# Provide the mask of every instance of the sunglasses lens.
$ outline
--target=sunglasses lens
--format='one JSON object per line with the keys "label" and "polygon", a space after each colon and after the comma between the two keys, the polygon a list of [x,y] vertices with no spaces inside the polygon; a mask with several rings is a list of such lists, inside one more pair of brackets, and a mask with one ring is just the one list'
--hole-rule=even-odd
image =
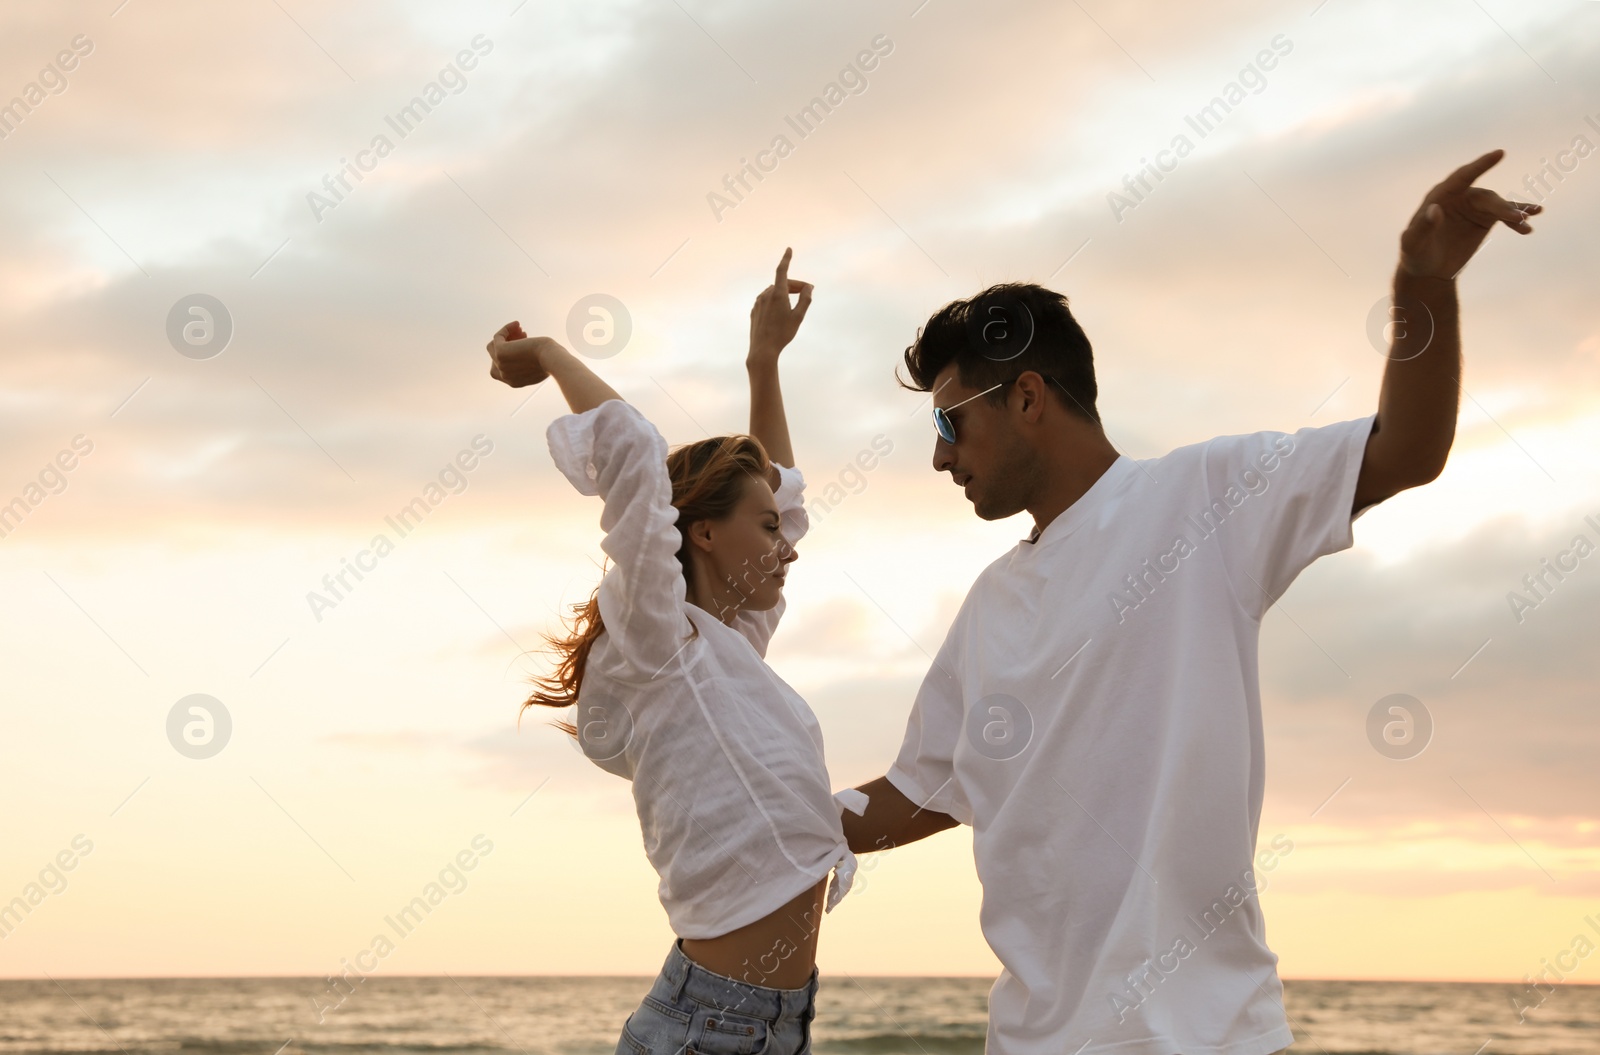
{"label": "sunglasses lens", "polygon": [[934,408],[933,417],[936,429],[940,437],[947,443],[955,443],[953,424],[945,413],[943,408]]}

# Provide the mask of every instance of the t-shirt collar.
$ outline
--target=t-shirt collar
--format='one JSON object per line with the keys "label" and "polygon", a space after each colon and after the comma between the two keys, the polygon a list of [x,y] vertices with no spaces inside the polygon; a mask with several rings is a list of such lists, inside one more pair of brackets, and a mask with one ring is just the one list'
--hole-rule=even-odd
{"label": "t-shirt collar", "polygon": [[1026,538],[1019,540],[1018,552],[1030,552],[1042,542],[1052,541],[1070,534],[1078,525],[1106,500],[1108,496],[1128,474],[1136,468],[1134,461],[1120,453],[1117,458],[1080,497],[1048,523],[1041,533],[1036,526]]}

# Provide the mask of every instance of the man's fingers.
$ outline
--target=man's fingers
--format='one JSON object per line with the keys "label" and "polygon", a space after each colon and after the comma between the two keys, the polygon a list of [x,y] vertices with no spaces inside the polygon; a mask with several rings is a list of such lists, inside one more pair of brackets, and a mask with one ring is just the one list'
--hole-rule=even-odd
{"label": "man's fingers", "polygon": [[1527,221],[1530,216],[1540,211],[1540,206],[1516,202],[1504,202],[1502,211],[1498,218],[1519,233],[1531,233],[1532,227]]}
{"label": "man's fingers", "polygon": [[792,248],[786,248],[776,270],[774,287],[787,289],[787,271],[792,255]]}
{"label": "man's fingers", "polygon": [[1497,221],[1503,222],[1522,233],[1530,233],[1532,229],[1526,222],[1528,217],[1542,211],[1542,207],[1536,204],[1506,200],[1495,192],[1484,188],[1472,188],[1467,199],[1471,211],[1483,221],[1480,226],[1492,227]]}
{"label": "man's fingers", "polygon": [[1493,199],[1489,201],[1489,210],[1493,218],[1511,223],[1519,222],[1527,218],[1525,209],[1512,202],[1495,195]]}
{"label": "man's fingers", "polygon": [[812,301],[812,285],[806,282],[800,291],[798,301],[794,313],[796,326],[802,321]]}
{"label": "man's fingers", "polygon": [[1447,191],[1459,191],[1469,187],[1478,177],[1498,163],[1505,153],[1503,149],[1497,149],[1487,153],[1457,169],[1440,184],[1440,189]]}

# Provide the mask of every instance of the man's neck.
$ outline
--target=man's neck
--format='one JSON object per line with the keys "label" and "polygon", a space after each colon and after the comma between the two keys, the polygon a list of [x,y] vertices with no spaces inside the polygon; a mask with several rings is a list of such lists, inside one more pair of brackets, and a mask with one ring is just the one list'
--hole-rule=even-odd
{"label": "man's neck", "polygon": [[1076,503],[1104,474],[1121,455],[1107,441],[1093,449],[1090,453],[1062,459],[1048,466],[1046,476],[1034,501],[1027,508],[1035,520],[1034,540],[1038,538],[1054,519]]}

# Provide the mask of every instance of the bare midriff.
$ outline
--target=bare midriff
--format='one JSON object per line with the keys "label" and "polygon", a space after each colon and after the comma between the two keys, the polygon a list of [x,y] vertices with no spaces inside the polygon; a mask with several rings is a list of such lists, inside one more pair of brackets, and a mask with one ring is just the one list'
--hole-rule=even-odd
{"label": "bare midriff", "polygon": [[711,939],[682,939],[682,951],[691,960],[710,971],[749,984],[781,989],[802,988],[809,983],[814,964],[826,882],[826,877],[769,915],[735,930]]}

